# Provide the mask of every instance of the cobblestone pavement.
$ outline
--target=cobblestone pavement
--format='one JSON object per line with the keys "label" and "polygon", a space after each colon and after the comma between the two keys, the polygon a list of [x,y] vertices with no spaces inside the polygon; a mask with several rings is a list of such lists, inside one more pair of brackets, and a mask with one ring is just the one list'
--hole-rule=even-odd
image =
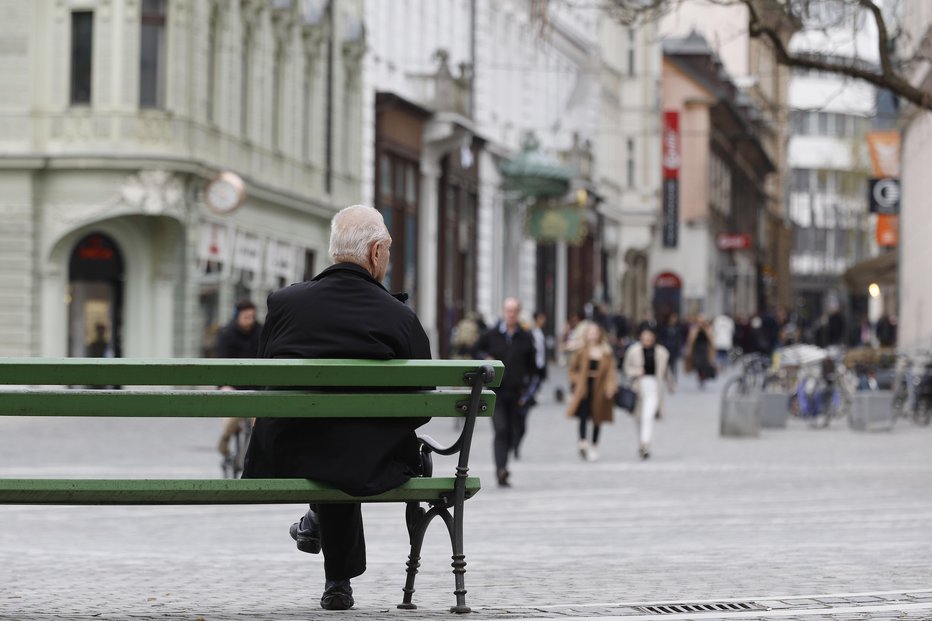
{"label": "cobblestone pavement", "polygon": [[[513,489],[494,487],[490,423],[480,420],[471,461],[486,488],[466,505],[467,598],[475,619],[761,619],[832,620],[932,619],[932,430],[901,423],[889,433],[853,432],[843,424],[815,431],[793,420],[787,429],[765,430],[758,439],[722,439],[718,434],[719,381],[701,391],[686,377],[657,428],[652,459],[637,460],[634,423],[624,414],[603,430],[599,462],[583,462],[576,453],[576,426],[553,399],[554,380],[544,388],[540,406],[532,413],[521,459],[511,464]],[[320,559],[296,551],[286,529],[304,510],[297,506],[191,507],[0,507],[0,619],[92,619],[283,620],[319,618],[323,571]],[[218,477],[219,461],[214,448],[221,424],[218,420],[31,419],[0,418],[0,476],[139,477]],[[343,615],[354,618],[418,619],[445,616],[453,601],[448,540],[440,526],[428,533],[415,595],[416,611],[398,611],[407,553],[402,505],[365,506],[369,561],[368,573],[353,581],[357,607]],[[431,436],[454,438],[452,421],[438,420],[428,425]],[[666,603],[695,605],[655,614],[642,607]],[[724,613],[724,605],[742,603],[750,609]],[[437,474],[454,465],[445,460],[434,463]]]}

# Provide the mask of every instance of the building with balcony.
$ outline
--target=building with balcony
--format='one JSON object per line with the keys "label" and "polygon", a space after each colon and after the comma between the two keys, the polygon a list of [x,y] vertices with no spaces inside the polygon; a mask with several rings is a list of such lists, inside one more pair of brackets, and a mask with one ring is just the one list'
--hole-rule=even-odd
{"label": "building with balcony", "polygon": [[702,35],[695,31],[683,38],[669,38],[664,41],[662,101],[664,113],[663,159],[664,191],[662,215],[650,261],[654,288],[655,313],[660,317],[674,310],[689,316],[702,313],[708,316],[724,313],[749,316],[762,310],[765,302],[759,241],[767,208],[767,179],[776,169],[763,144],[759,110],[747,94],[735,86],[719,58]]}
{"label": "building with balcony", "polygon": [[[336,9],[326,3],[261,0],[187,2],[179,0],[90,0],[21,2],[2,0],[0,10],[0,196],[0,355],[88,356],[88,344],[102,331],[108,356],[190,356],[210,353],[216,328],[230,320],[236,298],[252,297],[263,314],[268,292],[304,278],[328,262],[329,219],[339,207],[359,202],[362,105],[361,57],[364,47],[361,0],[343,0]],[[222,171],[234,172],[244,183],[242,187],[207,184]]]}
{"label": "building with balcony", "polygon": [[[804,324],[817,322],[825,313],[837,308],[849,316],[849,323],[868,318],[868,289],[850,290],[842,278],[853,265],[877,255],[878,249],[874,236],[876,216],[869,213],[868,186],[871,170],[867,136],[874,126],[878,94],[873,86],[832,73],[794,69],[790,83],[790,101],[791,111],[789,153],[790,168],[788,216],[794,227],[794,241],[790,267],[794,284],[795,310]],[[808,17],[807,27],[793,38],[790,45],[794,51],[816,55],[832,53],[845,62],[870,63],[876,61],[876,30],[870,28],[871,20],[855,13],[845,15],[843,5],[824,5]],[[850,24],[862,24],[852,38]]]}

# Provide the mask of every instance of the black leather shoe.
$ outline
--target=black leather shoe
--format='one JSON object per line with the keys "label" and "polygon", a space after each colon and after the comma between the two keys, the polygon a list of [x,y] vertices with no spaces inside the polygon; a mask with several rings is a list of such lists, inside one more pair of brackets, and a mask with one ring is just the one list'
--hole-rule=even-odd
{"label": "black leather shoe", "polygon": [[293,523],[289,529],[289,534],[296,542],[298,550],[306,553],[315,554],[319,553],[321,549],[320,535],[319,528],[313,517],[310,517],[311,524],[310,528],[302,529],[301,526],[303,519]]}
{"label": "black leather shoe", "polygon": [[321,598],[320,603],[321,607],[326,610],[348,610],[355,604],[352,594],[352,589],[349,580],[327,580],[325,586],[325,590]]}
{"label": "black leather shoe", "polygon": [[506,469],[498,470],[497,475],[498,483],[499,487],[511,487],[509,480],[510,473]]}

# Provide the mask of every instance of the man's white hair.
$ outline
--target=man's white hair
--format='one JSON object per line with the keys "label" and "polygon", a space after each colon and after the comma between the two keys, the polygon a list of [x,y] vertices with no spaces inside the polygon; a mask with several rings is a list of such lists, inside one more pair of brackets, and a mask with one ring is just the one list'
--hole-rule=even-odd
{"label": "man's white hair", "polygon": [[367,205],[353,205],[342,209],[332,218],[329,251],[330,257],[335,262],[352,262],[364,265],[368,264],[368,253],[370,245],[374,242],[387,242],[390,238],[384,223],[383,215],[377,210]]}

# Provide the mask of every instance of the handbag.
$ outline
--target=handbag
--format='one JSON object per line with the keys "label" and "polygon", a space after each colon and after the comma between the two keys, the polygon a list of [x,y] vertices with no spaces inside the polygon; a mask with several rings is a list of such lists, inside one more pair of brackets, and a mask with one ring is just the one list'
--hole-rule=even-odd
{"label": "handbag", "polygon": [[616,406],[632,414],[636,406],[637,398],[637,394],[634,390],[627,386],[621,385],[618,389],[615,395],[614,401]]}

